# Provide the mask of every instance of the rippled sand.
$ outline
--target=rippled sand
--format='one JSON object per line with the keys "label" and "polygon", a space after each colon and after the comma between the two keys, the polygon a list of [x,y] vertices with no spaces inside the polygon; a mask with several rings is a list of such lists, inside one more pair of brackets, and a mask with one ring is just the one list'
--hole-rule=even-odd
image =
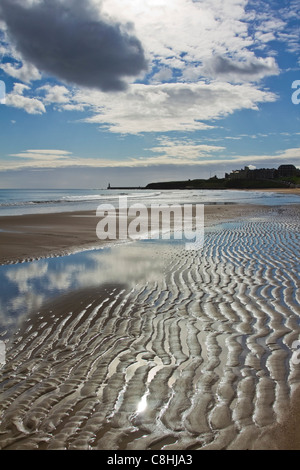
{"label": "rippled sand", "polygon": [[0,445],[2,449],[242,449],[278,447],[270,436],[275,424],[284,422],[293,392],[300,385],[300,365],[293,361],[292,343],[300,337],[299,268],[299,213],[291,207],[283,211],[274,209],[267,215],[241,223],[231,223],[209,229],[206,234],[204,248],[200,251],[186,251],[183,246],[162,245],[155,253],[155,244],[149,244],[149,250],[162,261],[164,268],[160,275],[133,282],[118,284],[117,280],[61,298],[44,307],[31,317],[8,345],[6,365],[1,370],[1,408]]}

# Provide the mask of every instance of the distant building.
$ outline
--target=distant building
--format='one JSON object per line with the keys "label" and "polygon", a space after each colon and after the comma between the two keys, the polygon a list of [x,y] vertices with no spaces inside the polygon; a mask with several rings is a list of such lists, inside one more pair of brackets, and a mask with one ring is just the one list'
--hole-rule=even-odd
{"label": "distant building", "polygon": [[264,168],[262,169],[257,169],[251,170],[251,176],[250,174],[251,179],[272,179],[276,178],[277,172],[277,170],[273,168],[269,169],[268,168]]}
{"label": "distant building", "polygon": [[231,179],[244,179],[248,178],[249,172],[250,171],[249,167],[245,166],[244,169],[238,170],[234,170],[227,176]]}
{"label": "distant building", "polygon": [[280,165],[278,169],[278,177],[289,177],[296,176],[297,172],[296,166],[289,164],[285,165]]}
{"label": "distant building", "polygon": [[230,174],[226,173],[224,178],[235,179],[243,179],[264,180],[268,180],[283,177],[290,177],[298,175],[300,171],[293,165],[289,164],[287,165],[280,165],[278,169],[273,168],[251,169],[246,166],[242,169],[238,170],[233,170]]}

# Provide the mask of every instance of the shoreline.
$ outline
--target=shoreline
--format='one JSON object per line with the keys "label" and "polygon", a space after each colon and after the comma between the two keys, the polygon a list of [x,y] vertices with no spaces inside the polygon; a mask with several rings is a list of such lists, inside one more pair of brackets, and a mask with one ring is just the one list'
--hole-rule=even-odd
{"label": "shoreline", "polygon": [[243,189],[243,191],[252,192],[250,191],[261,192],[275,192],[285,194],[290,194],[299,195],[300,197],[300,187],[298,188],[276,188],[272,189],[268,188],[264,189]]}
{"label": "shoreline", "polygon": [[[0,265],[7,264],[12,264],[44,258],[51,257],[63,256],[82,251],[98,249],[118,243],[118,240],[99,240],[96,234],[96,226],[100,219],[96,215],[96,211],[81,211],[77,212],[63,212],[43,214],[32,214],[5,216],[0,216]],[[271,206],[236,204],[229,205],[218,204],[205,206],[205,215],[204,224],[207,226],[251,216],[258,212],[273,210]]]}

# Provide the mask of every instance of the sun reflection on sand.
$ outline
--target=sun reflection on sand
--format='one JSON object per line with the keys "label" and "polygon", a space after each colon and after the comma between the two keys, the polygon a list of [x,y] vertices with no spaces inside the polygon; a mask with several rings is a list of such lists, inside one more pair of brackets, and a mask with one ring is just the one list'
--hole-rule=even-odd
{"label": "sun reflection on sand", "polygon": [[148,391],[141,399],[138,404],[137,408],[137,412],[138,414],[143,412],[146,411],[147,407],[147,399]]}

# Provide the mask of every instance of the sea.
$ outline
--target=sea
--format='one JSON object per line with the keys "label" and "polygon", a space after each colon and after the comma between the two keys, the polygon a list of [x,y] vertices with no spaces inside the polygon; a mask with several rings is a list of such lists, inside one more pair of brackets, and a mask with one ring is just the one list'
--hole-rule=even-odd
{"label": "sea", "polygon": [[286,194],[272,192],[233,190],[164,190],[158,191],[137,189],[133,190],[79,189],[0,189],[0,216],[5,216],[29,214],[37,214],[94,210],[101,204],[112,204],[117,207],[120,196],[126,196],[127,200],[128,206],[135,203],[142,203],[148,207],[154,204],[202,204],[206,205],[219,204],[258,204],[274,206],[279,205],[300,203],[300,195]]}

